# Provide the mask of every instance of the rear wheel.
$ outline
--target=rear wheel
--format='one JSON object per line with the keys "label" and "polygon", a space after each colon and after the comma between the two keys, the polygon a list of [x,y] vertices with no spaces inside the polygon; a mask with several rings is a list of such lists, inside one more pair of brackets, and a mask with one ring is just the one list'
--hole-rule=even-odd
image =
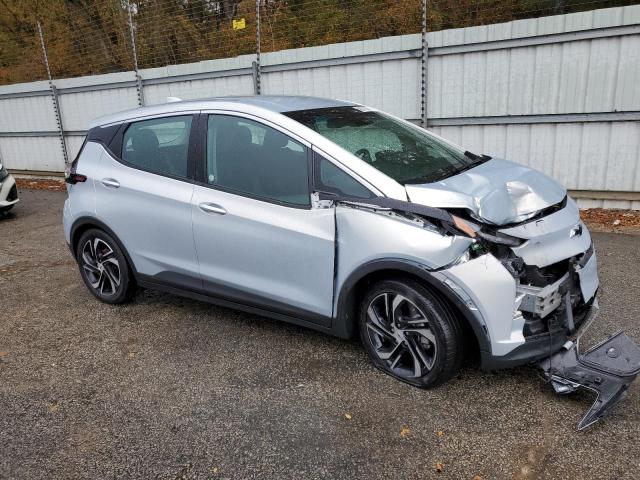
{"label": "rear wheel", "polygon": [[359,326],[363,344],[375,366],[387,373],[414,386],[425,388],[444,383],[454,376],[460,368],[463,358],[463,346],[460,323],[444,302],[419,283],[410,279],[380,281],[373,285],[365,296],[361,305]]}
{"label": "rear wheel", "polygon": [[82,278],[87,287],[95,297],[104,302],[112,304],[123,303],[131,298],[134,286],[130,268],[124,255],[113,238],[103,231],[96,229],[90,229],[82,235],[77,246],[76,257]]}

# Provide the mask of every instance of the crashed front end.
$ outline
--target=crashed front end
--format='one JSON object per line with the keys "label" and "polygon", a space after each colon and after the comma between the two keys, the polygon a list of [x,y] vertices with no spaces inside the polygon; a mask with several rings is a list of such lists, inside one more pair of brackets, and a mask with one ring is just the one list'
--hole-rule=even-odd
{"label": "crashed front end", "polygon": [[488,228],[452,215],[454,226],[477,240],[459,261],[439,272],[446,284],[464,298],[470,310],[477,312],[489,340],[490,350],[481,350],[482,367],[488,369],[506,368],[528,363],[538,363],[556,392],[560,394],[571,393],[581,387],[596,393],[597,399],[580,423],[579,428],[584,429],[606,414],[625,397],[628,387],[640,371],[640,349],[621,332],[583,354],[578,351],[579,338],[598,312],[597,293],[599,285],[596,254],[589,232],[580,219],[576,203],[566,197],[550,213],[519,224]]}
{"label": "crashed front end", "polygon": [[[338,265],[348,272],[352,265],[370,260],[368,253],[386,256],[394,254],[421,264],[428,273],[428,281],[435,280],[442,293],[456,305],[477,337],[483,369],[495,369],[537,363],[557,393],[569,393],[578,388],[587,388],[599,394],[596,402],[580,425],[582,429],[608,412],[621,399],[640,369],[640,349],[625,336],[619,335],[583,354],[578,353],[577,340],[598,312],[597,294],[599,286],[596,255],[589,231],[580,219],[579,210],[564,188],[542,173],[507,161],[483,157],[482,163],[458,174],[433,183],[405,185],[408,201],[380,197],[347,201],[355,210],[337,209],[337,232],[354,242],[341,244]],[[358,213],[360,207],[369,208],[381,215],[369,216]],[[394,235],[377,235],[381,231],[391,231]],[[338,275],[338,285],[344,280]]]}
{"label": "crashed front end", "polygon": [[482,234],[478,232],[477,241],[458,263],[440,272],[446,279],[445,283],[462,295],[468,296],[467,303],[480,314],[492,351],[481,351],[482,365],[486,369],[505,368],[533,362],[553,354],[594,315],[597,308],[596,296],[598,287],[596,258],[591,238],[586,227],[580,220],[577,207],[571,199],[562,200],[562,206],[547,216],[504,228],[482,228]]}
{"label": "crashed front end", "polygon": [[541,172],[505,160],[492,158],[467,171],[433,183],[405,186],[410,201],[446,210],[453,216],[454,232],[473,237],[475,242],[459,262],[441,272],[449,284],[472,300],[481,316],[492,348],[482,352],[482,365],[488,368],[508,367],[537,360],[556,352],[597,310],[596,296],[598,287],[596,258],[590,234],[580,219],[578,207],[562,186]]}

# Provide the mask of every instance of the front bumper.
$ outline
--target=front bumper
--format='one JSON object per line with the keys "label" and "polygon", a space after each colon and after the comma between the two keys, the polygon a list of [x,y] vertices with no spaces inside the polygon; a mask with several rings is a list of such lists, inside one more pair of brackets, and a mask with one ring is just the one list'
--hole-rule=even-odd
{"label": "front bumper", "polygon": [[524,240],[519,247],[492,248],[483,255],[439,271],[445,282],[466,305],[477,321],[474,330],[485,333],[483,338],[477,334],[483,368],[489,369],[506,368],[536,361],[555,352],[585,323],[594,316],[597,305],[595,298],[598,287],[597,264],[591,237],[586,226],[582,223],[575,202],[568,198],[566,207],[541,219],[501,230],[500,232]]}
{"label": "front bumper", "polygon": [[585,252],[564,261],[565,273],[545,287],[538,287],[536,296],[536,289],[525,284],[526,279],[517,280],[504,263],[492,255],[487,254],[439,272],[444,278],[443,282],[457,295],[479,324],[480,328],[473,328],[476,332],[480,331],[487,338],[478,338],[482,368],[487,369],[509,368],[528,363],[535,362],[556,352],[581,329],[594,318],[597,311],[597,296],[598,283],[596,257],[591,247]]}
{"label": "front bumper", "polygon": [[517,367],[524,364],[533,363],[549,357],[561,349],[566,342],[580,336],[597,316],[599,309],[597,299],[594,297],[589,305],[584,305],[583,309],[580,313],[580,325],[576,330],[572,331],[564,328],[530,337],[526,338],[524,343],[514,349],[506,355],[499,356],[495,356],[488,352],[481,351],[481,365],[483,369],[492,370]]}
{"label": "front bumper", "polygon": [[0,182],[0,208],[8,207],[18,203],[19,199],[16,184],[14,178],[10,174]]}

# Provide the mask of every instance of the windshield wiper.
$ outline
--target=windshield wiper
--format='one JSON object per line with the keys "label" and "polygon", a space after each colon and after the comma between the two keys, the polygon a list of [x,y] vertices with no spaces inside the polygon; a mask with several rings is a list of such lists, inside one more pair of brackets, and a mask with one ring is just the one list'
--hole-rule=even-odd
{"label": "windshield wiper", "polygon": [[401,181],[400,183],[404,185],[411,184],[416,184],[431,183],[439,181],[454,175],[459,171],[454,167],[449,168],[441,168],[426,175],[414,178]]}
{"label": "windshield wiper", "polygon": [[399,182],[404,185],[411,184],[420,184],[437,182],[456,175],[486,162],[492,158],[492,157],[485,155],[480,156],[467,151],[466,150],[465,155],[466,156],[474,160],[474,161],[460,167],[451,166],[448,168],[441,168],[427,175],[406,180]]}
{"label": "windshield wiper", "polygon": [[464,166],[456,168],[456,174],[469,170],[477,166],[486,162],[493,157],[486,155],[478,155],[468,151],[464,151],[464,155],[473,160],[473,161]]}
{"label": "windshield wiper", "polygon": [[477,160],[457,169],[456,174],[461,173],[463,172],[471,169],[486,162],[488,160],[481,159],[483,160]]}

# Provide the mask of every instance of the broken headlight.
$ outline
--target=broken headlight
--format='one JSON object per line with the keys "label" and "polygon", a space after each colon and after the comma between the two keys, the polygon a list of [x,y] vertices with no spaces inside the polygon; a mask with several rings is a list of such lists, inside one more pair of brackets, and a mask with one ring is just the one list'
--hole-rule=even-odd
{"label": "broken headlight", "polygon": [[524,240],[500,232],[485,225],[481,225],[455,215],[451,215],[453,222],[453,226],[457,232],[472,238],[489,243],[511,247],[516,247],[524,243]]}

